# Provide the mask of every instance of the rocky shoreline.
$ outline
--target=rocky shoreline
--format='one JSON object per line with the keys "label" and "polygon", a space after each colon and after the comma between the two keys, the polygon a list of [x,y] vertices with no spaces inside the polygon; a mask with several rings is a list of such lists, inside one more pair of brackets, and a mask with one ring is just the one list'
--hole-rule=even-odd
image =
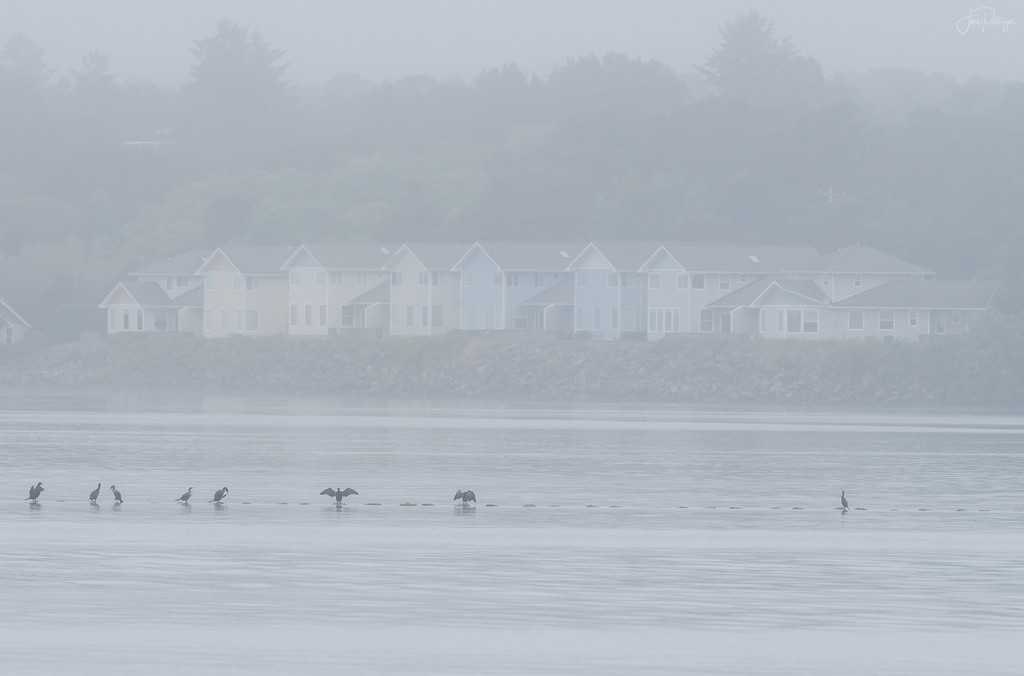
{"label": "rocky shoreline", "polygon": [[76,392],[163,392],[217,394],[562,401],[785,405],[904,406],[908,407],[1017,405],[1017,391],[992,388],[985,375],[964,365],[963,345],[680,339],[655,343],[576,340],[520,342],[463,334],[440,337],[360,341],[284,338],[203,340],[198,338],[117,336],[102,341],[11,351],[0,356],[0,379],[6,391]]}

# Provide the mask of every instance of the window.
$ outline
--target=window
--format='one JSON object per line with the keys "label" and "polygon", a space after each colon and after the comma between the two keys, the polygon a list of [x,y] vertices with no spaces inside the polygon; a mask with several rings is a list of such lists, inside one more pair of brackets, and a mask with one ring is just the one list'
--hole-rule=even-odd
{"label": "window", "polygon": [[128,331],[130,330],[131,324],[130,314],[128,311],[124,311],[123,314],[123,325],[122,323],[123,330]]}
{"label": "window", "polygon": [[241,291],[244,287],[244,277],[240,275],[234,276],[232,281],[233,283],[233,289],[236,291]]}
{"label": "window", "polygon": [[510,272],[506,274],[506,278],[507,286],[512,287],[519,287],[519,272]]}
{"label": "window", "polygon": [[304,307],[304,326],[308,327],[312,326],[313,309],[311,304],[306,304]]}
{"label": "window", "polygon": [[343,305],[341,311],[341,327],[355,327],[355,306],[351,305]]}
{"label": "window", "polygon": [[748,282],[748,277],[746,273],[738,275],[738,280],[740,284],[744,284]]}
{"label": "window", "polygon": [[853,285],[855,287],[861,287],[863,282],[862,275],[858,274],[854,276]]}
{"label": "window", "polygon": [[[289,273],[289,282],[291,286],[297,286],[301,285],[301,272],[298,270],[291,270]],[[236,284],[236,290],[238,287]]]}
{"label": "window", "polygon": [[918,327],[918,312],[915,310],[910,310],[908,313],[908,325],[911,327]]}
{"label": "window", "polygon": [[331,271],[329,274],[329,284],[332,286],[343,286],[343,273],[339,271]]}
{"label": "window", "polygon": [[731,287],[731,281],[729,276],[725,275],[721,275],[719,278],[719,286],[720,290],[729,290]]}
{"label": "window", "polygon": [[144,321],[144,315],[142,309],[138,309],[136,312],[136,330],[143,331]]}
{"label": "window", "polygon": [[952,311],[952,315],[951,319],[953,324],[960,324],[962,320],[961,319],[961,311],[957,310]]}
{"label": "window", "polygon": [[619,287],[619,277],[618,273],[613,272],[608,274],[608,287]]}
{"label": "window", "polygon": [[649,323],[648,330],[653,331],[669,333],[674,333],[679,331],[679,310],[674,308],[651,308],[649,311]]}
{"label": "window", "polygon": [[255,309],[246,310],[246,331],[253,332],[258,332],[260,328],[259,311]]}
{"label": "window", "polygon": [[585,272],[577,272],[576,277],[576,287],[587,287],[587,276]]}
{"label": "window", "polygon": [[431,274],[431,283],[433,286],[437,286],[441,284],[442,277],[441,276],[441,272],[437,271],[433,271]]}
{"label": "window", "polygon": [[633,288],[635,285],[635,280],[634,276],[627,272],[622,272],[620,278],[620,286],[623,288]]}
{"label": "window", "polygon": [[691,287],[694,289],[705,289],[705,278],[704,274],[693,274],[691,280]]}
{"label": "window", "polygon": [[326,286],[327,282],[327,275],[326,271],[316,271],[315,276],[315,282],[317,286]]}
{"label": "window", "polygon": [[319,327],[327,327],[327,305],[321,304],[319,307]]}
{"label": "window", "polygon": [[684,289],[688,288],[688,279],[686,273],[677,274],[677,289]]}
{"label": "window", "polygon": [[707,333],[713,331],[713,312],[709,309],[701,309],[699,319],[699,331]]}
{"label": "window", "polygon": [[399,271],[391,271],[391,284],[394,286],[402,285],[402,273]]}
{"label": "window", "polygon": [[357,272],[357,286],[367,286],[367,279],[366,272],[362,271]]}
{"label": "window", "polygon": [[258,291],[260,288],[261,281],[259,277],[246,277],[246,287],[248,291]]}
{"label": "window", "polygon": [[805,333],[818,333],[818,310],[803,310],[803,318],[802,331]]}
{"label": "window", "polygon": [[425,271],[421,271],[418,275],[418,284],[421,286],[427,286],[429,282],[430,277],[429,273]]}
{"label": "window", "polygon": [[864,330],[864,314],[863,310],[850,310],[848,316],[848,326],[849,330]]}
{"label": "window", "polygon": [[526,329],[528,324],[527,319],[527,309],[521,306],[516,308],[514,314],[513,327],[516,329]]}
{"label": "window", "polygon": [[169,327],[169,312],[166,310],[156,310],[154,316],[154,329],[157,331],[167,331]]}
{"label": "window", "polygon": [[625,307],[622,311],[622,329],[625,331],[632,331],[636,330],[635,308],[631,307]]}
{"label": "window", "polygon": [[444,305],[432,305],[431,323],[431,327],[444,328]]}
{"label": "window", "polygon": [[534,274],[534,287],[544,287],[544,274],[539,272]]}
{"label": "window", "polygon": [[879,330],[895,330],[895,312],[892,310],[881,310],[879,313],[879,321],[878,326]]}
{"label": "window", "polygon": [[661,278],[660,273],[650,273],[648,279],[649,289],[661,289]]}

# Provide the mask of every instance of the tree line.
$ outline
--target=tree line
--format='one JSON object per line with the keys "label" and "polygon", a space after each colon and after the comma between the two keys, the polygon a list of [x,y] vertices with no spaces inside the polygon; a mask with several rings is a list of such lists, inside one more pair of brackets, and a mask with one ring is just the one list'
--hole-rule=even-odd
{"label": "tree line", "polygon": [[104,52],[92,52],[69,77],[56,79],[40,46],[21,32],[8,38],[0,50],[0,291],[41,328],[65,323],[74,304],[92,308],[126,271],[187,249],[232,243],[295,244],[302,242],[508,239],[644,239],[812,244],[826,250],[860,241],[932,269],[947,278],[993,278],[1001,281],[1000,308],[1014,314],[1024,309],[1024,285],[1015,274],[1024,246],[1017,196],[1024,194],[1024,83],[972,80],[960,85],[940,75],[890,69],[825,77],[820,64],[778,35],[770,19],[750,11],[721,27],[721,42],[694,74],[620,54],[571,57],[544,77],[528,76],[513,63],[485,70],[470,82],[414,76],[375,85],[343,71],[320,87],[289,83],[286,56],[255,30],[226,20],[190,46],[194,62],[187,83],[173,89],[119,80]]}

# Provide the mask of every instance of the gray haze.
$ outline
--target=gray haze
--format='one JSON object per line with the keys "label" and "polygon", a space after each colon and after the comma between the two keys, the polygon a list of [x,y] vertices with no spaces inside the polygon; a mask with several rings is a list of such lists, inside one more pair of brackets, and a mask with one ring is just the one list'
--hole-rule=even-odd
{"label": "gray haze", "polygon": [[415,74],[471,80],[485,69],[515,62],[525,71],[543,77],[569,57],[614,52],[665,63],[682,75],[704,60],[719,40],[717,27],[751,7],[774,20],[779,36],[788,36],[803,54],[820,60],[827,74],[882,68],[902,68],[944,73],[962,82],[972,76],[1003,80],[1024,80],[1024,1],[996,0],[991,5],[997,15],[1016,22],[1003,31],[995,27],[958,33],[957,22],[971,11],[969,0],[869,0],[855,3],[826,0],[810,5],[782,0],[724,0],[698,3],[673,0],[631,0],[627,2],[580,0],[385,0],[372,3],[348,0],[304,0],[299,4],[268,0],[105,0],[99,3],[74,0],[7,0],[0,11],[0,41],[22,30],[45,50],[47,61],[61,76],[80,65],[83,55],[96,49],[110,56],[111,71],[127,81],[147,80],[171,87],[184,81],[194,60],[189,50],[194,40],[211,35],[218,20],[229,19],[261,32],[273,47],[287,51],[289,81],[321,85],[336,73],[354,73],[377,83]]}

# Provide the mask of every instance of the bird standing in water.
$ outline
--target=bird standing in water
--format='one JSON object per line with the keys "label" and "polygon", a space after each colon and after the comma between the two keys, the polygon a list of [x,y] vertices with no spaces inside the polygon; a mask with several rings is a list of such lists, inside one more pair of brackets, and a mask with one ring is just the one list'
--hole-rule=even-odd
{"label": "bird standing in water", "polygon": [[190,487],[182,496],[177,499],[178,502],[182,502],[187,505],[189,500],[193,494],[193,487]]}
{"label": "bird standing in water", "polygon": [[338,505],[341,505],[344,497],[351,495],[358,495],[358,492],[350,488],[346,488],[343,492],[340,488],[335,489],[329,487],[320,492],[321,495],[327,495],[335,498]]}
{"label": "bird standing in water", "polygon": [[110,485],[110,490],[114,496],[114,505],[123,503],[122,497],[120,491],[118,491],[114,485]]}
{"label": "bird standing in water", "polygon": [[465,490],[467,491],[458,490],[453,499],[454,500],[458,500],[461,498],[464,506],[468,505],[469,501],[476,502],[476,498],[475,493],[471,490]]}
{"label": "bird standing in water", "polygon": [[225,496],[229,493],[229,489],[227,487],[223,487],[223,488],[216,491],[214,498],[210,502],[220,504]]}
{"label": "bird standing in water", "polygon": [[39,482],[34,486],[30,487],[28,500],[31,500],[32,502],[36,502],[41,493],[45,490],[43,487],[41,482]]}
{"label": "bird standing in water", "polygon": [[101,483],[98,483],[96,488],[90,493],[89,498],[91,503],[95,504],[96,501],[101,490]]}
{"label": "bird standing in water", "polygon": [[849,504],[845,496],[845,491],[842,491],[841,498],[841,502],[843,509],[844,512],[849,510]]}

